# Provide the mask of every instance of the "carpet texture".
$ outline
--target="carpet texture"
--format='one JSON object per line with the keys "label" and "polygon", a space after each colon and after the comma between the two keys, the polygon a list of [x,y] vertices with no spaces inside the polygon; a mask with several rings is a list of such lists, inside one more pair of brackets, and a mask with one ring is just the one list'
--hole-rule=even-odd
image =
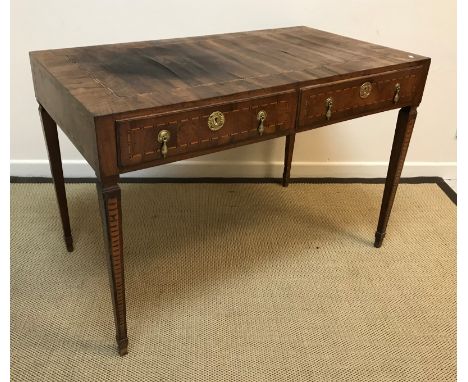
{"label": "carpet texture", "polygon": [[384,185],[360,184],[292,184],[287,189],[275,184],[122,184],[129,354],[121,359],[117,353],[103,241],[95,187],[91,184],[68,184],[67,188],[75,251],[71,254],[66,253],[52,184],[11,184],[11,376],[13,381],[410,381],[454,381],[456,377],[456,207],[436,184],[400,185],[383,248],[375,249],[372,244]]}

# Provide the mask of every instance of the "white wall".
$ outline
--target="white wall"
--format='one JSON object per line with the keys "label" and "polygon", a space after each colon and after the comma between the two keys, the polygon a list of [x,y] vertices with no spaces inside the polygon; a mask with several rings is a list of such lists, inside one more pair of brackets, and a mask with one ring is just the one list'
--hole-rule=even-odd
{"label": "white wall", "polygon": [[[45,148],[34,96],[28,56],[28,51],[35,50],[229,32],[299,25],[304,25],[428,56],[433,59],[404,172],[405,176],[432,175],[456,178],[456,0],[357,0],[351,1],[321,0],[255,1],[251,0],[211,1],[98,0],[13,0],[11,4],[12,45],[11,62],[11,175],[26,176],[45,176],[49,174]],[[392,111],[299,134],[296,139],[292,176],[385,176],[397,112]],[[156,176],[281,176],[284,138],[267,142],[226,151],[171,165],[145,170],[144,175]],[[65,136],[60,134],[65,176],[92,176],[93,172]]]}

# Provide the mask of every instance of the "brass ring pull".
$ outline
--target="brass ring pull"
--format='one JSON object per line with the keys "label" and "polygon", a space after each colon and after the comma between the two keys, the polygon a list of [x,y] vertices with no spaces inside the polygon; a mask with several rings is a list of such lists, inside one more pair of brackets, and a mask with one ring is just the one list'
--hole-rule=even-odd
{"label": "brass ring pull", "polygon": [[259,123],[258,127],[257,129],[260,136],[263,134],[264,130],[264,122],[266,119],[267,115],[266,111],[262,110],[260,110],[257,115],[257,120]]}
{"label": "brass ring pull", "polygon": [[217,131],[221,129],[223,127],[225,120],[223,113],[219,111],[214,111],[216,112],[211,113],[208,119],[208,125],[209,129],[213,131]]}
{"label": "brass ring pull", "polygon": [[167,143],[170,139],[170,132],[167,130],[161,130],[158,134],[158,142],[162,144],[161,147],[161,154],[163,158],[166,158],[168,151]]}
{"label": "brass ring pull", "polygon": [[395,86],[395,92],[393,100],[394,103],[397,103],[399,101],[400,97],[400,91],[401,87],[399,83],[396,83]]}
{"label": "brass ring pull", "polygon": [[334,100],[330,97],[326,99],[325,103],[326,109],[326,113],[325,115],[327,120],[330,120],[332,113],[333,101]]}

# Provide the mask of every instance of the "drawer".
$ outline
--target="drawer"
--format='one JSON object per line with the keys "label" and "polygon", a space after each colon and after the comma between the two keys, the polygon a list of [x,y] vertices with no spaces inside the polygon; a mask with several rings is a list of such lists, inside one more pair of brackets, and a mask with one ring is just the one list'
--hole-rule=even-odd
{"label": "drawer", "polygon": [[121,168],[135,166],[149,162],[155,162],[147,165],[154,165],[186,157],[200,155],[215,151],[217,147],[234,146],[251,141],[259,141],[286,134],[294,128],[296,109],[296,91],[291,91],[257,98],[243,100],[174,112],[147,116],[116,121],[119,164]]}
{"label": "drawer", "polygon": [[420,89],[425,80],[425,71],[419,66],[412,68],[360,77],[349,80],[339,81],[329,84],[306,87],[301,89],[300,114],[299,112],[298,130],[303,130],[357,117],[379,111],[402,107],[413,103],[419,95]]}

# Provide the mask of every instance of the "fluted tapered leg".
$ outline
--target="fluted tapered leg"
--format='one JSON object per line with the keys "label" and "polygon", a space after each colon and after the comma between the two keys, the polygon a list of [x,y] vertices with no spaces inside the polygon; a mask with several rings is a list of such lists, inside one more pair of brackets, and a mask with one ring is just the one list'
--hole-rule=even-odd
{"label": "fluted tapered leg", "polygon": [[291,166],[293,154],[295,138],[295,133],[293,133],[286,136],[285,153],[284,162],[283,183],[282,181],[283,187],[287,187],[289,183]]}
{"label": "fluted tapered leg", "polygon": [[107,248],[107,259],[111,292],[114,314],[114,318],[116,330],[116,338],[120,356],[127,354],[128,344],[126,317],[125,286],[124,279],[123,245],[122,230],[121,195],[120,187],[116,184],[104,186],[98,181],[97,189],[101,212],[105,243]]}
{"label": "fluted tapered leg", "polygon": [[43,107],[42,105],[39,105],[39,112],[42,124],[44,136],[48,152],[49,162],[59,209],[66,247],[69,252],[73,252],[73,241],[71,232],[67,201],[61,158],[57,127],[56,123]]}
{"label": "fluted tapered leg", "polygon": [[417,108],[409,106],[402,108],[399,112],[392,149],[382,202],[377,230],[375,234],[375,241],[374,246],[378,248],[382,245],[393,204],[407,152],[417,114]]}

